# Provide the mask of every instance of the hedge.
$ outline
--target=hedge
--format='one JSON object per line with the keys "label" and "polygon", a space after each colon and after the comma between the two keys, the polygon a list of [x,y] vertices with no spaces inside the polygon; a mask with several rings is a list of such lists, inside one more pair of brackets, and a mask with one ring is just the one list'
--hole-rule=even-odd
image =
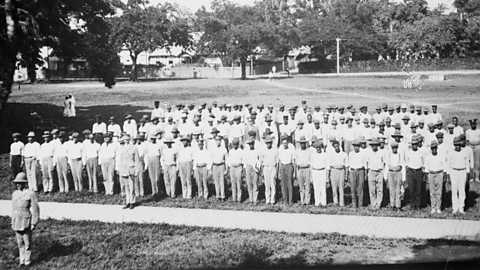
{"label": "hedge", "polygon": [[[424,71],[447,70],[476,70],[480,69],[480,58],[446,58],[444,59],[439,59],[409,60],[388,60],[378,61],[372,60],[364,61],[342,62],[340,68],[340,72],[343,73],[378,72],[400,72],[407,62],[410,66],[405,71]],[[336,73],[336,62],[332,60],[322,60],[324,61],[304,62],[299,64],[299,73]]]}

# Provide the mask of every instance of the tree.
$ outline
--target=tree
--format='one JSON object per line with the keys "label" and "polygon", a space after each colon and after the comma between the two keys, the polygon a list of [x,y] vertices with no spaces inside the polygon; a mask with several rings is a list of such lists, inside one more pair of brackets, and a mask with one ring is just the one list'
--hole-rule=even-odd
{"label": "tree", "polygon": [[[0,60],[2,64],[0,68],[0,114],[2,113],[8,100],[13,82],[13,78],[17,63],[22,63],[28,68],[30,80],[34,80],[33,72],[36,64],[40,63],[40,47],[47,46],[53,48],[55,54],[66,59],[75,57],[79,52],[78,43],[81,39],[81,34],[87,32],[89,27],[103,20],[108,16],[114,14],[114,10],[108,0],[85,0],[81,1],[59,0],[45,0],[41,1],[35,0],[0,0]],[[78,23],[76,29],[70,26],[75,22],[84,22],[83,26]]]}
{"label": "tree", "polygon": [[412,59],[437,58],[457,57],[465,55],[469,48],[469,39],[465,31],[465,27],[456,16],[427,16],[420,20],[405,24],[402,28],[394,37],[391,41],[391,46],[396,48],[403,58]]}
{"label": "tree", "polygon": [[172,46],[181,46],[185,48],[190,47],[192,42],[187,19],[180,17],[177,9],[172,5],[168,3],[163,5],[151,6],[147,6],[148,2],[139,0],[133,1],[131,0],[124,6],[122,15],[111,19],[112,33],[112,40],[118,42],[119,46],[125,48],[129,51],[132,63],[131,81],[137,81],[137,59],[139,54],[144,51],[153,50],[159,48],[168,48]]}
{"label": "tree", "polygon": [[[243,6],[224,0],[214,0],[212,3],[212,12],[207,12],[205,8],[198,10],[196,14],[197,20],[197,27],[203,33],[197,45],[197,50],[200,54],[213,56],[228,57],[232,59],[239,59],[241,66],[241,79],[246,79],[246,69],[248,57],[271,48],[272,55],[284,55],[286,50],[288,52],[285,40],[288,35],[283,35],[278,30],[279,26],[275,26],[275,20],[270,21],[266,21],[265,10],[256,6]],[[278,45],[275,49],[275,43]]]}

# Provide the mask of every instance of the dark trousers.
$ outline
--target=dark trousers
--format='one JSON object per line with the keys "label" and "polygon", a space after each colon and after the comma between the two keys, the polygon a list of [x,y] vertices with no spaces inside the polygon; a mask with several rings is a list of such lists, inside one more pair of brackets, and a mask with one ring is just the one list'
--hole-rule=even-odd
{"label": "dark trousers", "polygon": [[[352,199],[352,203],[354,207],[363,206],[364,188],[365,172],[364,168],[359,170],[350,170],[349,177],[350,182],[351,186]],[[358,200],[358,205],[357,203]]]}
{"label": "dark trousers", "polygon": [[282,197],[285,204],[286,203],[292,204],[293,202],[293,185],[292,181],[293,175],[293,164],[280,164],[281,182]]}
{"label": "dark trousers", "polygon": [[409,186],[410,194],[410,200],[411,206],[413,209],[417,209],[420,207],[421,199],[421,193],[423,178],[423,172],[421,168],[419,169],[415,169],[407,168],[407,181]]}
{"label": "dark trousers", "polygon": [[12,155],[11,158],[12,159],[11,166],[12,179],[15,179],[16,175],[21,172],[22,172],[21,161],[21,155]]}

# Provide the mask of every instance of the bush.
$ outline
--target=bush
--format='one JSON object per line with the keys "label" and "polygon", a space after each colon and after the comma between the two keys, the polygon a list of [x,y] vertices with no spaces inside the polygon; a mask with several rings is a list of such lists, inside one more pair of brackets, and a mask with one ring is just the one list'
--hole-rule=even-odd
{"label": "bush", "polygon": [[406,71],[424,71],[447,70],[471,70],[480,69],[480,58],[445,58],[443,59],[438,59],[408,60],[392,60],[376,61],[372,60],[366,61],[343,62],[340,68],[340,71],[346,73],[373,72],[400,72],[406,63],[410,65]]}
{"label": "bush", "polygon": [[336,72],[336,61],[334,60],[328,60],[323,60],[308,62],[303,62],[298,65],[298,69],[300,74],[321,73],[332,73]]}

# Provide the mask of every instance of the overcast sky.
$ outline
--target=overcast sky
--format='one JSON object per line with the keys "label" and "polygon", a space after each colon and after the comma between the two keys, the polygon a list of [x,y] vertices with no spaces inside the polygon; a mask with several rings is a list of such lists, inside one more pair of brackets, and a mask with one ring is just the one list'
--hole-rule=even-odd
{"label": "overcast sky", "polygon": [[[175,2],[190,9],[190,11],[195,12],[203,5],[208,9],[210,9],[210,6],[211,0],[166,0],[168,1],[162,0],[149,0],[151,4],[154,4],[168,2],[172,3]],[[439,3],[443,3],[447,5],[448,8],[450,8],[454,0],[427,0],[428,3],[430,8],[434,8],[434,7],[438,6]],[[234,2],[241,4],[246,4],[250,5],[254,3],[256,1],[254,0],[231,0]],[[402,0],[398,0],[396,1],[400,1]]]}

